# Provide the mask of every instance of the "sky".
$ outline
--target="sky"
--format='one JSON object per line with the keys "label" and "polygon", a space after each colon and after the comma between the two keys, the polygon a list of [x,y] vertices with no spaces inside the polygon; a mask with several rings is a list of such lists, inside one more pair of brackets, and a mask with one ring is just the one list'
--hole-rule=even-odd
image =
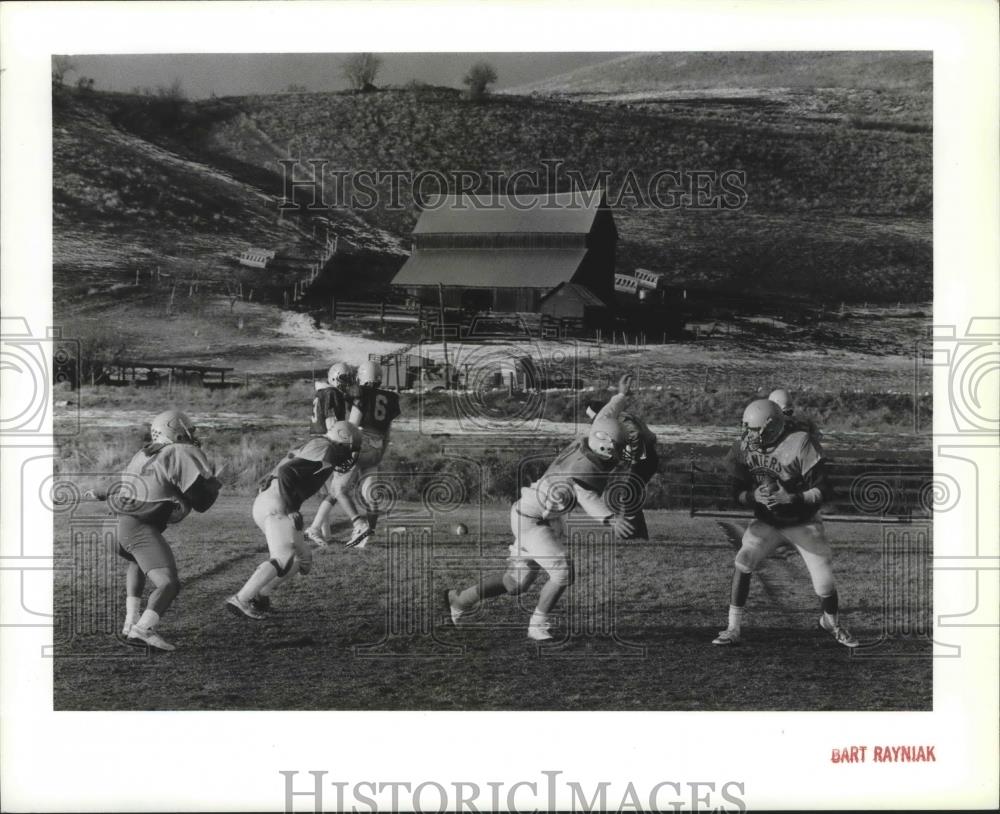
{"label": "sky", "polygon": [[[77,72],[67,75],[66,83],[74,83],[82,76],[93,78],[97,89],[128,92],[134,89],[168,87],[178,78],[188,98],[206,98],[213,93],[219,96],[274,93],[286,90],[290,84],[299,85],[311,91],[335,91],[347,88],[340,66],[344,54],[153,54],[85,55],[73,56]],[[473,63],[483,60],[493,65],[498,75],[495,91],[510,88],[620,56],[620,52],[601,53],[394,53],[378,54],[384,60],[375,85],[403,85],[412,80],[419,80],[429,84],[462,87],[462,78]]]}

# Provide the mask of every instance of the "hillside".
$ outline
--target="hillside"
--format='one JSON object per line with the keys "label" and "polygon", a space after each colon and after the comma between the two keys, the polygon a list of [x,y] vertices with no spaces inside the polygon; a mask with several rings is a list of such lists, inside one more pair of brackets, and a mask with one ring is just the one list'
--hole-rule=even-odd
{"label": "hillside", "polygon": [[[562,161],[557,186],[564,189],[572,172],[589,184],[604,176],[620,235],[617,264],[621,271],[640,265],[665,271],[674,282],[804,301],[927,301],[932,295],[930,128],[898,119],[898,105],[870,110],[870,117],[844,113],[860,95],[880,95],[869,80],[852,79],[841,59],[840,84],[858,81],[862,89],[828,88],[827,113],[804,112],[792,93],[769,88],[770,98],[705,97],[683,103],[648,100],[583,102],[565,97],[498,95],[474,105],[450,89],[417,87],[368,93],[290,94],[185,102],[165,114],[155,99],[108,94],[69,95],[55,108],[55,261],[57,281],[117,273],[124,284],[137,266],[163,261],[200,268],[250,244],[308,254],[318,249],[310,234],[316,216],[324,216],[343,247],[315,288],[323,296],[340,286],[382,288],[400,265],[416,215],[413,190],[404,182],[394,202],[383,184],[369,206],[310,212],[310,218],[276,217],[282,186],[278,158],[326,160],[329,172],[387,171],[495,174],[536,171],[545,186],[543,160]],[[693,170],[745,172],[745,202],[741,209],[649,206],[649,180],[667,169],[690,183]],[[573,87],[598,71],[636,71],[636,56],[574,72]],[[901,72],[884,81],[909,98],[924,92]],[[752,81],[750,66],[733,80]],[[669,60],[679,55],[639,55]]]}
{"label": "hillside", "polygon": [[730,52],[638,52],[584,67],[510,90],[514,95],[535,92],[616,92],[627,88],[638,91],[690,88],[818,88],[931,90],[931,52],[795,51],[734,51]]}
{"label": "hillside", "polygon": [[[213,162],[185,145],[197,137],[185,131],[185,139],[157,143],[121,123],[124,116],[167,134],[186,120],[204,119],[205,109],[190,103],[110,94],[57,94],[53,100],[53,271],[57,313],[63,309],[99,311],[120,299],[164,299],[164,283],[199,284],[205,292],[225,293],[242,283],[248,293],[252,287],[258,300],[282,301],[282,291],[301,275],[300,267],[315,260],[323,243],[313,235],[311,222],[278,216],[279,197],[260,183],[262,174]],[[350,213],[327,213],[334,233],[345,238],[344,246],[365,245],[389,255],[400,252],[398,243]],[[231,256],[253,246],[274,249],[289,258],[287,274],[266,273],[236,266]],[[158,269],[160,286],[148,282]]]}

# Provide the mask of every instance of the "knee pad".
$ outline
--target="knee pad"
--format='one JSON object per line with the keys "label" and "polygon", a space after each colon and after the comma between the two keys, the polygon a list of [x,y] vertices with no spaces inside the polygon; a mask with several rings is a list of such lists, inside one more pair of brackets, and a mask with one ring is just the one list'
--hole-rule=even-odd
{"label": "knee pad", "polygon": [[275,569],[279,578],[286,576],[291,568],[292,564],[294,561],[294,554],[287,559],[283,566],[280,561],[275,558],[270,559],[270,563]]}
{"label": "knee pad", "polygon": [[745,574],[752,574],[755,564],[752,550],[745,546],[740,549],[735,558],[734,563],[736,569]]}
{"label": "knee pad", "polygon": [[567,559],[552,563],[546,570],[552,583],[556,585],[567,587],[571,586],[575,580],[575,569],[572,561]]}

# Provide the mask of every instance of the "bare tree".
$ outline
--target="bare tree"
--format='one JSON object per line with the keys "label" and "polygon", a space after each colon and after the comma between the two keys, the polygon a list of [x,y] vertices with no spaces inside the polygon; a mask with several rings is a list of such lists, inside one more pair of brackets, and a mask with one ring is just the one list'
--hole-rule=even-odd
{"label": "bare tree", "polygon": [[468,96],[475,101],[481,101],[488,93],[488,85],[497,82],[497,72],[491,64],[484,62],[478,62],[471,67],[462,81],[469,87]]}
{"label": "bare tree", "polygon": [[169,87],[165,86],[157,86],[157,95],[163,99],[175,102],[181,102],[186,100],[186,95],[180,77],[175,77]]}
{"label": "bare tree", "polygon": [[382,65],[382,60],[378,57],[371,53],[360,53],[347,56],[342,63],[342,71],[353,89],[360,91],[369,91],[375,89],[374,80]]}
{"label": "bare tree", "polygon": [[57,55],[52,57],[52,80],[54,85],[63,85],[66,74],[77,71],[77,66],[75,62],[71,57]]}

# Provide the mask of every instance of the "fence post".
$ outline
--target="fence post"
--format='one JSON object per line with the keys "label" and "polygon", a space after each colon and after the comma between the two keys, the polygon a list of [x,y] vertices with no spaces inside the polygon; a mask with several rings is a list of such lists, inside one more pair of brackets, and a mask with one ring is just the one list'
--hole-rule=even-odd
{"label": "fence post", "polygon": [[694,459],[692,459],[690,465],[690,479],[689,502],[689,516],[693,517],[695,514],[695,493],[696,471],[696,465]]}

